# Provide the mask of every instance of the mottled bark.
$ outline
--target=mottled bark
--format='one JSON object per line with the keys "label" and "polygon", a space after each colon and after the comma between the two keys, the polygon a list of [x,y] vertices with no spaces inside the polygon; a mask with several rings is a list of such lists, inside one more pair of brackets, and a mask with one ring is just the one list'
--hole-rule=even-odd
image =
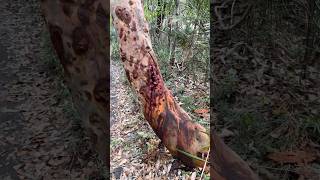
{"label": "mottled bark", "polygon": [[107,28],[109,27],[109,1],[105,0],[41,0],[41,6],[50,34],[53,46],[64,69],[65,78],[72,95],[73,102],[83,122],[84,127],[88,130],[93,145],[105,163],[110,162],[107,158],[109,153],[107,144],[109,139],[107,132],[109,112],[109,85],[106,83],[109,82],[109,55],[108,51],[109,45],[109,32]]}
{"label": "mottled bark", "polygon": [[158,136],[172,155],[178,158],[187,165],[193,167],[201,167],[205,164],[203,160],[186,155],[185,152],[201,158],[207,151],[209,147],[209,136],[206,132],[206,129],[200,125],[191,121],[191,119],[188,115],[175,101],[171,93],[165,85],[158,66],[156,57],[151,44],[148,25],[144,17],[143,7],[140,0],[122,0],[120,1],[114,1],[111,5],[112,10],[113,24],[117,31],[120,45],[120,53],[122,62],[123,62],[127,77],[129,81],[136,91],[142,106],[145,118]]}

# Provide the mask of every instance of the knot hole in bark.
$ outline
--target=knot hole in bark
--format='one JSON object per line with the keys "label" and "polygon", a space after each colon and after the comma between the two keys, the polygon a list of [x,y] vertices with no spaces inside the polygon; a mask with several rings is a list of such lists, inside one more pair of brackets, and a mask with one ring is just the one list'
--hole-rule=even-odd
{"label": "knot hole in bark", "polygon": [[127,24],[128,26],[131,21],[131,16],[128,10],[127,11],[125,7],[123,7],[117,6],[115,10],[115,12],[118,18],[126,24]]}

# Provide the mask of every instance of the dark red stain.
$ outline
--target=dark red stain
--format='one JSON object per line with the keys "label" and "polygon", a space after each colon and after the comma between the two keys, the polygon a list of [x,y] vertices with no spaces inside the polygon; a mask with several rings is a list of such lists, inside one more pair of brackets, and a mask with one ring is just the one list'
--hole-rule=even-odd
{"label": "dark red stain", "polygon": [[123,8],[119,6],[117,6],[115,10],[115,12],[118,18],[126,24],[127,24],[128,26],[131,21],[131,16],[129,12],[129,11],[126,10],[126,8]]}
{"label": "dark red stain", "polygon": [[86,0],[84,3],[84,5],[88,7],[92,7],[94,3],[95,2],[98,0]]}
{"label": "dark red stain", "polygon": [[137,69],[134,69],[133,74],[133,78],[136,79],[138,78],[138,74]]}
{"label": "dark red stain", "polygon": [[62,9],[64,13],[66,16],[71,17],[73,12],[73,11],[70,7],[69,5],[64,4],[62,7]]}
{"label": "dark red stain", "polygon": [[99,124],[102,120],[98,114],[96,113],[92,113],[91,115],[90,113],[89,120],[91,124]]}
{"label": "dark red stain", "polygon": [[[160,98],[160,99],[164,97],[165,93],[164,88],[161,88],[164,86],[160,73],[152,56],[150,54],[149,59],[148,68],[146,73],[147,79],[147,85],[140,88],[139,93],[143,96],[146,101],[146,105],[145,109],[146,113],[145,112],[146,116],[145,116],[148,121],[152,121],[152,113],[156,108],[158,105],[156,101],[156,100]],[[138,66],[134,68],[138,70]]]}
{"label": "dark red stain", "polygon": [[132,56],[130,56],[130,61],[133,62],[134,61],[134,57]]}
{"label": "dark red stain", "polygon": [[102,78],[100,79],[99,79],[95,87],[93,92],[95,100],[101,104],[106,108],[109,108],[109,101],[107,97],[108,89],[108,83],[107,85],[108,81],[107,78]]}
{"label": "dark red stain", "polygon": [[92,100],[92,96],[90,92],[88,91],[84,91],[85,95],[90,102]]}
{"label": "dark red stain", "polygon": [[195,135],[195,133],[194,129],[192,129],[188,128],[188,124],[191,123],[191,122],[186,119],[184,119],[180,121],[179,126],[180,132],[182,135],[180,136],[185,138],[180,138],[180,141],[182,141],[178,144],[183,144],[185,145],[191,142],[192,142],[193,139]]}
{"label": "dark red stain", "polygon": [[132,81],[130,75],[129,71],[127,70],[125,70],[125,71],[127,78],[129,81],[130,83]]}
{"label": "dark red stain", "polygon": [[81,72],[80,68],[76,67],[75,68],[76,71],[79,75]]}
{"label": "dark red stain", "polygon": [[120,57],[123,63],[124,62],[126,61],[126,54],[121,51],[120,52]]}
{"label": "dark red stain", "polygon": [[50,34],[50,37],[53,44],[53,46],[57,54],[60,61],[64,68],[65,72],[67,76],[70,76],[70,73],[67,67],[67,65],[71,65],[73,63],[67,59],[65,55],[64,47],[62,37],[61,37],[63,33],[62,29],[58,26],[53,25],[49,23],[48,26]]}
{"label": "dark red stain", "polygon": [[108,29],[107,29],[109,25],[109,17],[106,13],[106,12],[100,2],[99,4],[96,11],[96,23],[103,29],[107,32]]}
{"label": "dark red stain", "polygon": [[85,5],[87,4],[83,4],[79,7],[78,12],[78,17],[80,21],[83,25],[89,25],[90,21],[90,10],[88,9],[89,7]]}
{"label": "dark red stain", "polygon": [[81,55],[87,52],[90,44],[90,39],[88,34],[84,27],[77,27],[73,30],[72,37],[72,41],[73,39],[72,46],[76,54]]}
{"label": "dark red stain", "polygon": [[81,80],[80,82],[80,86],[84,86],[88,85],[88,81],[84,80]]}
{"label": "dark red stain", "polygon": [[119,36],[121,40],[124,34],[124,31],[122,27],[120,30]]}
{"label": "dark red stain", "polygon": [[131,30],[133,31],[137,31],[136,24],[135,20],[134,22],[133,20]]}

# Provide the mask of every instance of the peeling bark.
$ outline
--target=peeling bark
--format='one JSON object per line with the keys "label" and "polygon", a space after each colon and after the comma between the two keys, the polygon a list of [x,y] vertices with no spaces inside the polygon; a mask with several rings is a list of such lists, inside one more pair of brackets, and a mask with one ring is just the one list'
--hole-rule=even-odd
{"label": "peeling bark", "polygon": [[137,93],[144,113],[145,118],[153,129],[156,134],[163,142],[166,147],[174,157],[178,158],[187,165],[191,167],[202,167],[204,164],[204,160],[191,157],[182,152],[186,152],[200,158],[207,152],[210,144],[210,140],[205,128],[198,124],[193,122],[187,113],[176,103],[172,94],[165,85],[158,66],[156,57],[152,47],[149,32],[149,28],[144,16],[143,7],[140,0],[122,0],[120,1],[114,1],[111,5],[112,10],[113,24],[117,31],[120,45],[120,55],[129,81]]}

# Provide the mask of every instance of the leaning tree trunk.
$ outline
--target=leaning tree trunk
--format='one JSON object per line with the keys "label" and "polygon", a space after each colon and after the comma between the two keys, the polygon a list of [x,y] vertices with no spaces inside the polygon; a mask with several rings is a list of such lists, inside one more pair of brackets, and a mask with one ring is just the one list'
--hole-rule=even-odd
{"label": "leaning tree trunk", "polygon": [[210,145],[209,141],[210,139],[206,129],[200,125],[191,121],[191,119],[188,115],[175,101],[170,91],[166,88],[157,63],[157,59],[152,49],[149,33],[149,28],[144,16],[143,7],[140,0],[122,0],[120,1],[115,1],[111,4],[112,8],[113,24],[117,31],[120,45],[120,53],[128,80],[137,92],[146,119],[157,135],[173,156],[178,158],[187,165],[194,167],[201,167],[205,164],[202,155],[206,154]]}
{"label": "leaning tree trunk", "polygon": [[41,6],[50,34],[53,46],[64,69],[65,78],[72,95],[73,102],[83,122],[84,126],[89,132],[93,146],[107,165],[109,164],[107,158],[109,153],[107,144],[109,139],[107,134],[109,105],[108,95],[110,86],[106,83],[109,82],[109,55],[108,51],[109,47],[109,32],[107,29],[109,26],[109,0],[70,0],[66,1],[58,0],[41,0]]}

